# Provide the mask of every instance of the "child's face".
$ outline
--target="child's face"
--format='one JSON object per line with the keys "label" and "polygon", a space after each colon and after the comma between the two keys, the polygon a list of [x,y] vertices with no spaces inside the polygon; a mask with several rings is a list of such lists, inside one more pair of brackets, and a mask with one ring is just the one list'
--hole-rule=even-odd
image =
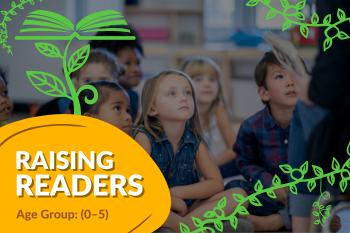
{"label": "child's face", "polygon": [[190,84],[188,80],[184,77],[180,75],[175,74],[171,74],[166,76],[161,80],[157,89],[155,100],[153,104],[149,113],[150,116],[156,116],[159,120],[172,121],[185,121],[189,119],[193,116],[194,112],[194,102],[192,89]]}
{"label": "child's face", "polygon": [[195,76],[193,79],[196,91],[196,93],[198,97],[197,99],[198,103],[209,104],[210,104],[217,98],[218,94],[219,86],[217,80],[217,78],[209,74],[205,74],[207,75]]}
{"label": "child's face", "polygon": [[266,82],[268,90],[263,87],[259,87],[259,93],[261,98],[265,101],[269,101],[270,105],[272,104],[281,107],[294,107],[297,100],[298,96],[296,92],[296,84],[293,79],[290,71],[283,67],[279,67],[278,65],[269,65],[266,78]]}
{"label": "child's face", "polygon": [[103,103],[99,108],[98,114],[93,114],[87,113],[83,114],[106,122],[118,128],[130,136],[132,132],[132,121],[130,113],[130,100],[127,94],[122,90],[115,91],[111,90],[107,90],[110,92],[109,95],[108,100]]}
{"label": "child's face", "polygon": [[75,87],[77,91],[81,86],[88,84],[90,82],[95,82],[103,80],[112,82],[115,81],[110,71],[105,64],[99,63],[93,63],[86,65],[81,68],[79,76],[75,83]]}
{"label": "child's face", "polygon": [[126,66],[126,71],[124,75],[119,77],[119,84],[124,87],[124,88],[129,89],[138,85],[142,77],[141,59],[141,55],[137,48],[126,47],[125,48],[119,51],[117,55],[118,59],[118,61]]}
{"label": "child's face", "polygon": [[13,109],[13,103],[11,99],[8,94],[8,90],[2,77],[1,75],[0,78],[0,122],[9,120],[11,113]]}

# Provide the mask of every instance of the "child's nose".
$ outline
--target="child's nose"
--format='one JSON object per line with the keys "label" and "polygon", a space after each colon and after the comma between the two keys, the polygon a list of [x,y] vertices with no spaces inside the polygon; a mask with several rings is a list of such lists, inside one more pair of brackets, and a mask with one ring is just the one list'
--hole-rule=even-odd
{"label": "child's nose", "polygon": [[0,96],[0,105],[6,103],[7,102],[6,98],[5,98],[2,96]]}

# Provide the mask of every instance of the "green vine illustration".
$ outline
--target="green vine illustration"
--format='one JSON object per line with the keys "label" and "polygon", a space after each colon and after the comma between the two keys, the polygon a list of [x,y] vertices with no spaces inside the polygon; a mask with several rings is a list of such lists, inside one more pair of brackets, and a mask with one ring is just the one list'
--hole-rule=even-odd
{"label": "green vine illustration", "polygon": [[[12,55],[13,57],[13,54],[11,50],[12,46],[8,45],[6,45],[8,36],[8,34],[6,22],[13,20],[9,17],[9,13],[11,15],[17,15],[17,11],[16,13],[15,10],[16,8],[20,9],[24,9],[23,5],[28,2],[32,5],[36,5],[35,4],[34,0],[20,0],[21,3],[17,5],[13,0],[11,6],[12,8],[8,11],[1,11],[2,15],[4,15],[4,18],[0,25],[4,29],[0,29],[0,44],[2,44],[2,48],[4,49],[7,48],[7,53]],[[42,0],[39,1],[42,2]]]}
{"label": "green vine illustration", "polygon": [[[257,206],[262,206],[259,200],[256,196],[260,194],[266,193],[269,197],[273,199],[277,197],[273,190],[288,187],[293,194],[297,195],[297,189],[296,184],[304,182],[307,182],[307,186],[310,193],[316,186],[316,181],[325,178],[333,187],[335,180],[335,174],[340,174],[342,179],[339,184],[342,192],[344,192],[350,179],[350,158],[346,161],[341,168],[340,165],[336,158],[333,158],[332,165],[333,172],[326,174],[323,173],[323,169],[317,166],[311,165],[316,176],[308,179],[303,179],[308,170],[308,160],[298,169],[293,169],[289,164],[279,165],[280,169],[285,173],[290,175],[294,182],[282,184],[280,179],[276,174],[272,181],[273,187],[264,189],[260,180],[258,180],[254,187],[256,193],[252,194],[245,198],[239,194],[231,194],[238,203],[238,204],[234,212],[228,216],[225,216],[223,209],[226,205],[226,197],[222,198],[214,209],[205,213],[203,217],[208,218],[203,221],[200,219],[192,217],[194,224],[198,229],[191,232],[188,226],[183,223],[180,223],[180,228],[182,233],[199,233],[205,230],[215,233],[215,230],[209,227],[205,224],[214,224],[216,229],[221,232],[223,231],[223,225],[222,221],[229,220],[232,226],[236,229],[238,221],[236,214],[249,215],[247,209],[241,205],[247,201],[252,205]],[[319,211],[312,213],[319,218],[313,223],[317,225],[320,224],[323,226],[323,224],[329,216],[329,211],[331,206],[324,207],[323,205],[319,205],[321,197],[327,201],[330,197],[329,193],[321,191],[321,195],[318,201],[313,204],[314,207],[318,206]],[[346,152],[350,156],[350,143],[349,143]],[[295,178],[298,173],[301,178]]]}
{"label": "green vine illustration", "polygon": [[[89,89],[95,94],[92,100],[85,98],[86,104],[94,104],[98,98],[98,92],[92,85],[85,85],[76,90],[71,79],[71,74],[81,68],[86,62],[89,56],[90,50],[90,45],[88,44],[77,50],[68,58],[68,48],[72,41],[75,37],[80,40],[135,40],[135,36],[82,36],[78,33],[102,31],[115,31],[130,32],[130,29],[105,27],[115,25],[127,25],[126,21],[122,17],[119,12],[112,10],[108,10],[94,13],[85,17],[77,23],[76,27],[65,17],[54,12],[39,10],[33,12],[29,13],[29,18],[24,21],[23,25],[44,26],[41,28],[30,28],[22,29],[19,33],[28,32],[62,32],[73,33],[69,36],[16,36],[15,40],[69,40],[62,56],[60,51],[55,45],[43,42],[35,43],[37,50],[42,54],[51,58],[59,58],[63,60],[63,68],[66,81],[69,89],[70,95],[69,95],[63,82],[57,77],[49,73],[38,71],[27,71],[27,76],[34,87],[44,94],[55,97],[63,97],[68,98],[74,102],[74,115],[81,115],[81,108],[78,96],[82,90]],[[39,20],[32,20],[34,19],[41,19]],[[111,19],[118,19],[116,20],[109,20]]]}
{"label": "green vine illustration", "polygon": [[[345,33],[338,28],[338,25],[346,21],[350,21],[350,17],[347,18],[345,13],[342,9],[338,9],[337,16],[339,21],[335,23],[331,24],[332,19],[330,13],[324,18],[323,23],[319,23],[320,21],[318,14],[314,12],[311,18],[311,23],[307,23],[299,22],[305,20],[305,15],[299,11],[304,8],[306,4],[306,0],[303,0],[294,6],[289,4],[288,0],[281,0],[282,7],[284,8],[284,11],[282,12],[275,9],[270,5],[271,0],[251,0],[245,5],[247,6],[254,7],[260,2],[270,8],[270,10],[266,16],[266,20],[274,18],[277,14],[281,14],[285,20],[282,30],[284,31],[291,27],[293,23],[300,26],[300,33],[306,38],[308,38],[309,31],[309,27],[327,27],[325,33],[326,39],[323,44],[324,52],[331,47],[333,42],[333,39],[338,38],[341,40],[349,39],[350,36]],[[334,28],[338,32],[333,36],[331,36],[327,33]],[[291,13],[291,11],[295,11]]]}

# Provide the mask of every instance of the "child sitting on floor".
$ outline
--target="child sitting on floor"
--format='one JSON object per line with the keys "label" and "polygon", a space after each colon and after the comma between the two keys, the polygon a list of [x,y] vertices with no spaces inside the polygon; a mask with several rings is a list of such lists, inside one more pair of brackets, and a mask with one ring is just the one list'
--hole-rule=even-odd
{"label": "child sitting on floor", "polygon": [[[262,101],[266,106],[263,110],[250,117],[243,122],[239,131],[237,139],[233,148],[237,155],[237,164],[243,175],[247,181],[234,180],[225,185],[225,189],[236,187],[242,187],[249,195],[255,193],[254,185],[260,180],[264,188],[274,187],[272,180],[276,174],[279,177],[282,183],[288,183],[288,174],[283,173],[279,166],[284,164],[288,164],[288,153],[290,122],[292,117],[292,112],[298,97],[294,80],[292,77],[291,72],[281,65],[271,50],[264,55],[256,66],[254,75],[258,88],[258,93]],[[291,229],[291,221],[285,206],[287,194],[289,190],[287,187],[273,190],[277,198],[273,199],[264,193],[257,196],[263,206],[259,206],[249,205],[248,212],[252,215],[247,215],[247,219],[254,224],[255,231],[276,231],[284,226],[288,229]]]}
{"label": "child sitting on floor", "polygon": [[9,120],[11,114],[13,110],[13,103],[11,99],[8,94],[7,81],[4,73],[1,67],[0,68],[0,127],[1,127],[7,124],[6,121]]}

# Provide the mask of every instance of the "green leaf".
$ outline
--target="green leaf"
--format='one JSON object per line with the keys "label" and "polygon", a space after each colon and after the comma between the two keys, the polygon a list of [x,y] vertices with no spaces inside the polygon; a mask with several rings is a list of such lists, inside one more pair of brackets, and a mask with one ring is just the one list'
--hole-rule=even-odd
{"label": "green leaf", "polygon": [[7,33],[6,35],[5,33],[3,36],[4,39],[7,39],[8,37]]}
{"label": "green leaf", "polygon": [[271,9],[268,13],[266,17],[266,20],[273,18],[276,16],[277,12],[275,9]]}
{"label": "green leaf", "polygon": [[317,24],[319,21],[319,17],[317,13],[315,12],[314,12],[311,19],[312,24]]}
{"label": "green leaf", "polygon": [[17,13],[15,11],[11,10],[10,13],[12,15],[17,15]]}
{"label": "green leaf", "polygon": [[30,4],[33,5],[35,5],[34,0],[30,0]]}
{"label": "green leaf", "polygon": [[181,221],[180,223],[180,227],[181,233],[189,233],[190,231],[189,227],[183,223]]}
{"label": "green leaf", "polygon": [[323,24],[327,24],[326,25],[328,24],[328,26],[331,22],[331,14],[328,14],[324,19]]}
{"label": "green leaf", "polygon": [[48,43],[43,42],[41,43],[35,43],[35,45],[39,52],[44,55],[48,57],[56,58],[58,57],[62,57],[59,50],[55,45]]}
{"label": "green leaf", "polygon": [[345,166],[349,168],[350,168],[350,158],[345,162]]}
{"label": "green leaf", "polygon": [[332,205],[328,205],[326,208],[326,210],[330,210],[331,206]]}
{"label": "green leaf", "polygon": [[250,203],[255,206],[262,206],[261,202],[255,197],[253,197],[249,199]]}
{"label": "green leaf", "polygon": [[232,194],[235,200],[240,203],[240,201],[244,199],[244,196],[243,196],[239,194]]}
{"label": "green leaf", "polygon": [[325,208],[323,207],[325,206],[321,205],[319,206],[320,210],[323,210]]}
{"label": "green leaf", "polygon": [[327,218],[328,217],[330,216],[330,212],[328,210],[324,212]]}
{"label": "green leaf", "polygon": [[2,25],[5,30],[7,27],[6,23],[4,22]]}
{"label": "green leaf", "polygon": [[309,190],[310,193],[316,186],[316,181],[315,180],[311,180],[309,181],[308,182],[307,186]]}
{"label": "green leaf", "polygon": [[217,207],[222,209],[223,208],[226,206],[226,197],[223,197],[219,202],[217,206]]}
{"label": "green leaf", "polygon": [[322,222],[323,224],[326,220],[326,218],[324,217],[322,217]]}
{"label": "green leaf", "polygon": [[317,219],[314,223],[315,225],[319,225],[320,223],[321,222]]}
{"label": "green leaf", "polygon": [[237,228],[238,220],[236,216],[233,216],[230,220],[231,225],[235,230]]}
{"label": "green leaf", "polygon": [[317,177],[319,177],[323,175],[323,169],[315,165],[312,165],[314,172]]}
{"label": "green leaf", "polygon": [[332,173],[331,175],[328,175],[327,178],[328,182],[333,186],[333,185],[335,181],[335,177]]}
{"label": "green leaf", "polygon": [[297,195],[297,189],[296,185],[292,185],[294,186],[291,186],[290,190],[293,194]]}
{"label": "green leaf", "polygon": [[304,1],[300,1],[296,6],[298,10],[300,10],[304,8],[306,4],[306,0],[302,0]]}
{"label": "green leaf", "polygon": [[259,0],[251,0],[245,5],[248,6],[252,7],[256,6],[259,2]]}
{"label": "green leaf", "polygon": [[306,161],[302,166],[301,164],[300,171],[304,176],[307,172],[308,170],[308,161]]}
{"label": "green leaf", "polygon": [[214,224],[216,229],[221,232],[223,231],[223,223],[220,221],[216,221]]}
{"label": "green leaf", "polygon": [[244,206],[240,206],[238,212],[239,214],[244,215],[249,215],[249,213],[245,207]]}
{"label": "green leaf", "polygon": [[5,15],[9,12],[6,11],[1,11],[2,14]]}
{"label": "green leaf", "polygon": [[258,180],[254,187],[254,190],[257,192],[263,190],[263,186],[260,180]]}
{"label": "green leaf", "polygon": [[323,48],[324,46],[324,51],[328,50],[332,45],[332,38],[328,38],[324,41]]}
{"label": "green leaf", "polygon": [[300,27],[300,33],[306,38],[308,38],[309,30],[309,28],[307,26],[303,25],[301,26]]}
{"label": "green leaf", "polygon": [[342,191],[343,192],[344,192],[347,186],[347,181],[343,180],[340,182],[340,187]]}
{"label": "green leaf", "polygon": [[282,30],[284,31],[291,27],[291,22],[289,21],[285,21],[285,23],[283,25],[283,29]]}
{"label": "green leaf", "polygon": [[343,32],[339,32],[338,34],[338,38],[341,40],[349,39],[350,38],[346,33],[342,31]]}
{"label": "green leaf", "polygon": [[281,0],[281,3],[282,7],[286,8],[289,7],[289,2],[286,0]]}
{"label": "green leaf", "polygon": [[13,0],[11,6],[13,8],[17,7],[16,6],[16,4]]}
{"label": "green leaf", "polygon": [[318,217],[319,215],[319,213],[315,211],[316,212],[312,212],[314,216]]}
{"label": "green leaf", "polygon": [[75,71],[79,69],[84,65],[87,60],[89,56],[90,50],[90,45],[88,44],[79,49],[70,56],[68,63],[68,70],[70,73]]}
{"label": "green leaf", "polygon": [[18,5],[19,10],[20,9],[24,9],[25,8],[21,5]]}
{"label": "green leaf", "polygon": [[336,171],[340,169],[340,165],[336,158],[334,156],[333,159],[332,164],[332,168],[335,172]]}
{"label": "green leaf", "polygon": [[318,202],[314,202],[312,206],[315,207],[319,206],[319,203]]}
{"label": "green leaf", "polygon": [[272,184],[275,186],[277,186],[281,184],[281,181],[277,174],[275,174],[274,179],[273,177]]}
{"label": "green leaf", "polygon": [[211,218],[215,216],[215,212],[213,211],[207,211],[203,216],[206,218]]}
{"label": "green leaf", "polygon": [[292,173],[292,167],[291,166],[287,164],[284,164],[279,166],[282,171],[283,172],[289,174],[287,173]]}
{"label": "green leaf", "polygon": [[337,15],[339,20],[341,21],[346,19],[346,15],[344,11],[342,9],[338,8],[338,10]]}
{"label": "green leaf", "polygon": [[4,19],[7,21],[11,21],[11,18],[7,17]]}
{"label": "green leaf", "polygon": [[347,147],[347,153],[350,157],[350,141]]}
{"label": "green leaf", "polygon": [[199,228],[201,226],[202,222],[202,220],[194,217],[191,217],[193,221],[195,226]]}
{"label": "green leaf", "polygon": [[303,21],[301,20],[305,20],[305,15],[303,13],[299,12],[297,14],[296,12],[296,17],[297,19]]}
{"label": "green leaf", "polygon": [[38,10],[31,12],[30,15],[35,14],[39,15],[44,16],[50,17],[61,22],[67,26],[71,31],[74,31],[74,25],[65,17],[61,15],[54,12],[42,10]]}
{"label": "green leaf", "polygon": [[[27,75],[30,81],[34,86],[36,88],[41,92],[47,95],[55,97],[65,97],[72,98],[67,95],[66,89],[63,83],[60,79],[53,75],[48,73],[37,71],[26,71]],[[51,89],[47,91],[41,89],[42,86],[46,87]],[[50,83],[47,78],[49,78],[53,81],[54,85]],[[53,93],[53,92],[57,92],[58,94]]]}
{"label": "green leaf", "polygon": [[267,194],[270,198],[277,198],[277,197],[274,192],[275,191],[268,191]]}

